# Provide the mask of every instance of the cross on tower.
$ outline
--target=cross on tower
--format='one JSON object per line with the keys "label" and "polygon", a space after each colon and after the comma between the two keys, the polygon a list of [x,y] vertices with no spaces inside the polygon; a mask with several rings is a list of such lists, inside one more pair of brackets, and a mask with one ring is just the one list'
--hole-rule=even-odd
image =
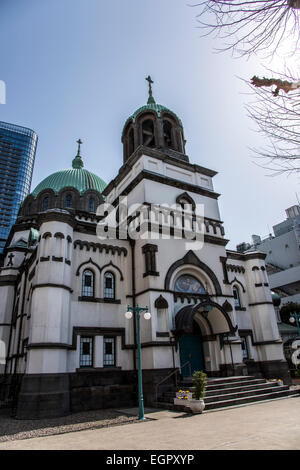
{"label": "cross on tower", "polygon": [[81,139],[79,139],[77,140],[78,146],[78,155],[80,155],[80,146],[83,142],[82,143]]}
{"label": "cross on tower", "polygon": [[152,85],[154,82],[151,78],[150,74],[146,79],[147,82],[148,80],[149,86],[149,95],[152,96]]}

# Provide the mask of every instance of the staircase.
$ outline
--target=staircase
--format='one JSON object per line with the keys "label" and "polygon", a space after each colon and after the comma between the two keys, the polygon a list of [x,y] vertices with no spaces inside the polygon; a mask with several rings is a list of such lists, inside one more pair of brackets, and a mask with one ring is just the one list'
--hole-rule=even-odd
{"label": "staircase", "polygon": [[[279,386],[277,382],[267,382],[267,380],[258,378],[251,376],[219,378],[208,378],[206,392],[204,400],[205,402],[205,411],[215,410],[238,405],[247,405],[256,402],[299,395],[300,390],[290,390],[288,385]],[[190,380],[185,380],[175,387],[168,391],[164,391],[155,405],[159,408],[171,409],[181,411],[189,411],[184,405],[174,405],[174,400],[176,393],[179,389],[193,391]]]}

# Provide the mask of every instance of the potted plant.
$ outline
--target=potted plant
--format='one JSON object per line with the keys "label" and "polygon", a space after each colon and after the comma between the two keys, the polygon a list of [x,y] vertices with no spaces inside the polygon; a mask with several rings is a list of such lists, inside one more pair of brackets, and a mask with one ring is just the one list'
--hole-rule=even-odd
{"label": "potted plant", "polygon": [[193,399],[188,400],[186,404],[191,410],[194,413],[202,413],[205,407],[205,404],[203,399],[205,395],[205,393],[207,382],[207,376],[204,372],[200,371],[196,371],[193,375],[193,385],[194,389],[193,394]]}
{"label": "potted plant", "polygon": [[181,405],[186,406],[188,400],[192,399],[192,394],[189,390],[183,391],[185,390],[179,390],[176,394],[176,398],[174,398],[174,404],[177,405]]}

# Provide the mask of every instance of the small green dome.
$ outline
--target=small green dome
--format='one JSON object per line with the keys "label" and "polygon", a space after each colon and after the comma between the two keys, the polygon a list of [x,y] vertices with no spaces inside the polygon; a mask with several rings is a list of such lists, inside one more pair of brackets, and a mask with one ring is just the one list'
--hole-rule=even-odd
{"label": "small green dome", "polygon": [[89,190],[94,190],[100,193],[102,193],[104,189],[107,185],[102,179],[93,173],[83,168],[83,161],[80,155],[80,144],[83,143],[79,140],[78,152],[72,163],[72,169],[68,169],[56,172],[46,177],[43,181],[39,183],[32,193],[33,197],[36,198],[39,193],[46,189],[52,189],[56,194],[65,187],[71,187],[75,188],[82,194]]}
{"label": "small green dome", "polygon": [[154,111],[157,115],[159,117],[160,117],[162,112],[168,112],[174,115],[178,120],[181,126],[183,124],[182,123],[178,116],[172,111],[164,106],[156,103],[156,102],[152,94],[152,88],[151,86],[153,82],[150,76],[149,75],[146,79],[149,83],[149,95],[148,99],[147,104],[141,107],[132,114],[127,120],[123,128],[122,134],[122,136],[129,122],[135,122],[136,119],[138,115],[142,112],[150,111]]}
{"label": "small green dome", "polygon": [[172,111],[166,107],[155,102],[149,102],[148,100],[148,103],[137,110],[128,118],[123,128],[122,134],[123,134],[127,126],[130,121],[135,122],[135,121],[137,117],[141,112],[152,111],[156,112],[157,116],[160,117],[162,112],[168,112],[172,114],[177,118],[181,125],[182,125],[182,123],[178,116]]}

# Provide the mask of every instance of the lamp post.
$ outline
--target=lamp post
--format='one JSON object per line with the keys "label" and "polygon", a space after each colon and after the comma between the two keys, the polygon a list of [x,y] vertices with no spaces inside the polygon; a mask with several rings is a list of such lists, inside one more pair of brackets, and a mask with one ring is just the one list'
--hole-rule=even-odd
{"label": "lamp post", "polygon": [[298,333],[300,337],[300,313],[295,312],[290,314],[290,320],[289,318],[290,323],[295,323],[295,321],[298,329]]}
{"label": "lamp post", "polygon": [[147,320],[151,319],[151,315],[147,307],[140,307],[137,305],[136,307],[132,307],[128,306],[128,310],[125,314],[126,319],[131,319],[133,315],[132,311],[136,314],[137,324],[137,341],[138,363],[138,385],[139,407],[139,421],[143,421],[146,419],[144,415],[144,405],[143,394],[142,373],[141,350],[140,322],[140,316],[141,312],[145,312],[143,317]]}

